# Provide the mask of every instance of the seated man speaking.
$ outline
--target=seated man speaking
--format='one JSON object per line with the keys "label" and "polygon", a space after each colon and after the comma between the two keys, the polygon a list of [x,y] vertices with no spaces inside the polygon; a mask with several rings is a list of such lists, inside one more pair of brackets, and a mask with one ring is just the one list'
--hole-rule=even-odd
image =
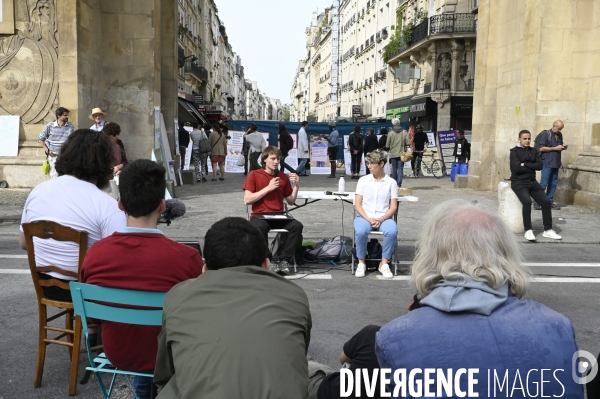
{"label": "seated man speaking", "polygon": [[[278,147],[268,146],[263,151],[261,157],[263,168],[251,171],[247,177],[243,188],[245,192],[244,200],[247,205],[252,205],[251,224],[259,229],[267,242],[268,232],[272,229],[285,229],[289,231],[285,245],[277,262],[271,265],[270,270],[284,274],[289,274],[289,263],[293,257],[297,247],[301,245],[303,225],[298,221],[289,217],[284,217],[284,209],[283,202],[284,198],[292,206],[295,202],[299,187],[299,176],[293,172],[288,177],[284,172],[280,172],[278,168],[282,154]],[[268,217],[272,215],[282,215],[282,219],[273,219]]]}
{"label": "seated man speaking", "polygon": [[[127,219],[127,226],[99,241],[88,250],[81,271],[81,282],[107,287],[145,291],[166,292],[179,282],[198,277],[202,272],[203,262],[197,250],[166,238],[157,227],[157,223],[166,206],[164,196],[166,185],[164,167],[152,161],[141,159],[127,165],[120,175],[118,207],[125,212]],[[118,368],[130,371],[153,373],[157,351],[157,338],[161,330],[160,326],[144,326],[107,322],[102,322],[102,338],[105,355]],[[134,382],[137,397],[141,399],[156,397],[156,390],[150,377],[135,377]]]}

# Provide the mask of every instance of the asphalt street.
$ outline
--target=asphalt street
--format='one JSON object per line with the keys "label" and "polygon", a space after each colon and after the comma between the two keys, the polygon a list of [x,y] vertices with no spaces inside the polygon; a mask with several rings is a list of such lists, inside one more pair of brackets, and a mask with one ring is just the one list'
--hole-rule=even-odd
{"label": "asphalt street", "polygon": [[[400,276],[392,280],[377,279],[378,272],[369,272],[365,278],[359,279],[350,274],[349,264],[335,268],[319,265],[309,265],[293,278],[306,292],[310,301],[313,327],[309,352],[318,361],[335,368],[344,342],[367,324],[381,325],[406,313],[414,292],[407,279],[422,216],[435,204],[447,198],[459,197],[497,207],[496,193],[454,189],[449,179],[405,179],[404,186],[414,188],[414,195],[419,197],[419,203],[401,203],[398,222],[400,231],[398,246],[401,262]],[[535,275],[528,296],[567,316],[574,325],[579,347],[594,354],[600,353],[600,299],[598,292],[600,281],[600,215],[592,210],[571,206],[567,206],[553,214],[556,231],[565,238],[560,242],[541,239],[541,213],[533,211],[534,228],[540,237],[538,243],[527,243],[520,235],[526,263]],[[37,309],[25,252],[19,248],[17,239],[21,208],[16,206],[2,206],[0,210],[0,322],[3,337],[0,341],[0,399],[27,398],[67,398],[69,360],[67,349],[49,346],[42,387],[34,390],[33,382],[37,345]],[[203,241],[204,234],[213,222],[225,216],[246,216],[242,196],[243,175],[227,175],[224,182],[208,182],[179,189],[179,196],[187,205],[187,214],[169,226],[159,226],[170,238]],[[352,233],[352,206],[339,201],[321,201],[294,211],[294,215],[305,225],[304,240],[314,240],[341,235],[350,237]],[[321,176],[312,176],[301,180],[301,190],[336,190],[338,181]],[[91,379],[87,384],[78,386],[78,396],[86,398],[102,398],[96,382]],[[347,191],[354,190],[356,181],[346,180]],[[127,397],[127,389],[119,389],[115,398]],[[87,361],[82,357],[80,377]]]}

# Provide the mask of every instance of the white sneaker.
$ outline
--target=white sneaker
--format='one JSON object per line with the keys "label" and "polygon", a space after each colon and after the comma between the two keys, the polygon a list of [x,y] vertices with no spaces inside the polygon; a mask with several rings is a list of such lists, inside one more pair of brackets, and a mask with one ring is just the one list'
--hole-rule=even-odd
{"label": "white sneaker", "polygon": [[556,233],[553,229],[549,229],[551,230],[548,230],[543,233],[543,237],[553,239],[558,240],[562,239],[562,237]]}
{"label": "white sneaker", "polygon": [[363,277],[365,276],[366,268],[365,264],[363,263],[359,263],[356,269],[355,273],[355,277]]}
{"label": "white sneaker", "polygon": [[532,230],[529,230],[525,232],[524,237],[526,240],[531,241],[535,241],[536,239],[535,235]]}
{"label": "white sneaker", "polygon": [[381,272],[384,278],[389,279],[393,278],[393,276],[392,272],[391,272],[388,264],[380,264],[378,268],[379,272]]}

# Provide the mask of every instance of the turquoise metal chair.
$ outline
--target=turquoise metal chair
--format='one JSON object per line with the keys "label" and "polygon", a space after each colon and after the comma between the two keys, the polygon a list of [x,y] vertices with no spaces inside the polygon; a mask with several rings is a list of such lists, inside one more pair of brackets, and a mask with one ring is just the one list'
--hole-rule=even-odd
{"label": "turquoise metal chair", "polygon": [[[93,372],[106,399],[110,398],[117,375],[124,375],[133,389],[129,376],[153,377],[153,374],[135,372],[117,369],[103,353],[95,358],[90,348],[88,329],[88,318],[129,324],[153,326],[162,326],[162,309],[166,292],[152,292],[110,288],[75,282],[71,282],[70,287],[75,314],[80,316],[86,341],[87,352],[90,364],[86,369]],[[113,374],[108,391],[101,378],[101,373]],[[141,306],[161,309],[137,309],[125,308],[121,306]]]}

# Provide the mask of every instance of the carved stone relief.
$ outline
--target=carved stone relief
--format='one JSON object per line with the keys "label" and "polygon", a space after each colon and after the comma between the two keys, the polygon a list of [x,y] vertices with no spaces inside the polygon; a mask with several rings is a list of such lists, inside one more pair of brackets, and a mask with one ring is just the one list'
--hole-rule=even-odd
{"label": "carved stone relief", "polygon": [[436,64],[437,68],[436,87],[436,90],[448,90],[451,88],[452,68],[451,54],[448,52],[443,52],[437,56],[437,60]]}
{"label": "carved stone relief", "polygon": [[54,0],[15,0],[15,24],[17,31],[16,35],[0,36],[0,114],[19,115],[24,123],[36,123],[55,120],[51,109],[57,107],[58,93],[58,68],[57,53],[58,43],[56,37],[57,31],[56,12]]}

